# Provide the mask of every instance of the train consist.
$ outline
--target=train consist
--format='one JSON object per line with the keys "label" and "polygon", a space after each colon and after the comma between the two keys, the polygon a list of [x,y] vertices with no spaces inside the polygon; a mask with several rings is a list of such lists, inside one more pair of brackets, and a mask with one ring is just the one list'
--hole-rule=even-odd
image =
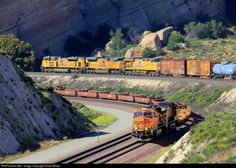
{"label": "train consist", "polygon": [[64,96],[77,97],[93,98],[98,99],[103,99],[121,101],[130,102],[144,104],[148,105],[153,104],[153,105],[157,105],[161,102],[166,100],[161,97],[158,97],[142,95],[135,95],[128,93],[124,93],[106,92],[100,92],[92,90],[84,90],[66,89],[55,89],[54,92]]}
{"label": "train consist", "polygon": [[139,95],[134,95],[129,93],[125,93],[105,92],[100,92],[92,90],[86,90],[64,89],[58,89],[53,91],[63,96],[80,97],[100,99],[104,99],[116,101],[123,101],[127,102],[144,104],[148,106],[135,110],[133,113],[132,124],[132,131],[131,133],[133,137],[139,141],[149,141],[153,139],[161,132],[163,133],[169,130],[173,130],[182,123],[190,116],[192,112],[192,108],[190,106],[184,105],[178,102],[166,102],[164,98],[158,97]]}
{"label": "train consist", "polygon": [[143,58],[123,59],[119,58],[111,59],[113,58],[93,57],[72,57],[64,58],[52,56],[48,56],[43,59],[42,63],[41,68],[43,72],[54,72],[63,71],[81,73],[98,73],[109,74],[132,75],[160,76],[169,76],[176,77],[174,76],[187,77],[196,77],[219,78],[223,79],[225,78],[236,79],[236,65],[229,62],[222,63],[218,60],[198,59],[170,59],[148,58]]}
{"label": "train consist", "polygon": [[191,106],[187,106],[182,104],[178,102],[160,102],[156,105],[148,106],[134,111],[134,113],[132,121],[132,136],[138,140],[141,141],[149,141],[153,139],[161,133],[165,133],[166,131],[173,130],[182,123],[188,119],[192,112]]}

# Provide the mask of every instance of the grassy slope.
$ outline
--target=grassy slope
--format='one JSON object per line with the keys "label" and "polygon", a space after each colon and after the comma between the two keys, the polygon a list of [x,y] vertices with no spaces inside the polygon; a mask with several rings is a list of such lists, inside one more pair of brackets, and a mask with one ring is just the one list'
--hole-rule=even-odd
{"label": "grassy slope", "polygon": [[94,123],[99,126],[101,127],[99,128],[103,128],[107,127],[117,120],[117,119],[114,115],[110,114],[109,114],[98,112],[94,110],[90,109],[86,106],[82,104],[80,104],[76,102],[72,102],[72,105],[86,117],[92,121]]}
{"label": "grassy slope", "polygon": [[224,39],[214,39],[216,40],[208,39],[204,39],[200,40],[196,39],[192,39],[186,40],[190,43],[188,47],[182,47],[177,51],[173,52],[167,51],[169,53],[165,56],[168,58],[196,58],[213,59],[217,59],[225,61],[226,60],[231,60],[236,63],[236,56],[235,58],[236,52],[236,36],[230,36]]}
{"label": "grassy slope", "polygon": [[222,111],[217,113],[213,113],[207,116],[206,120],[200,124],[192,128],[190,133],[191,135],[191,143],[193,144],[193,148],[191,152],[188,156],[183,162],[186,163],[197,163],[201,162],[212,163],[236,163],[236,133],[235,135],[236,129],[236,102],[227,107]]}

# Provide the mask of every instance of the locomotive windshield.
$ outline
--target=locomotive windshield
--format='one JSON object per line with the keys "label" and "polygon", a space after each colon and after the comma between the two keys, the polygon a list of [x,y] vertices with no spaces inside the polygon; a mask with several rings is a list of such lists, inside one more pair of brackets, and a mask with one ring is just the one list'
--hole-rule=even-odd
{"label": "locomotive windshield", "polygon": [[136,118],[142,116],[142,112],[135,112],[133,118]]}
{"label": "locomotive windshield", "polygon": [[153,117],[152,113],[148,112],[145,112],[144,115],[145,117],[152,118]]}

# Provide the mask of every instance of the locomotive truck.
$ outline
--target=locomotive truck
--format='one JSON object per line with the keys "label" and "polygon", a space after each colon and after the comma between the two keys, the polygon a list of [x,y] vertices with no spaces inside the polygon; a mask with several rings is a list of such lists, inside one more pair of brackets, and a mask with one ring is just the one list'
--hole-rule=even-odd
{"label": "locomotive truck", "polygon": [[153,139],[158,135],[161,133],[165,133],[166,131],[175,129],[175,128],[183,123],[188,119],[192,112],[192,108],[190,106],[184,105],[178,102],[161,102],[157,105],[152,106],[148,106],[135,110],[133,114],[132,123],[132,131],[131,133],[133,138],[137,139],[139,141],[149,141]]}

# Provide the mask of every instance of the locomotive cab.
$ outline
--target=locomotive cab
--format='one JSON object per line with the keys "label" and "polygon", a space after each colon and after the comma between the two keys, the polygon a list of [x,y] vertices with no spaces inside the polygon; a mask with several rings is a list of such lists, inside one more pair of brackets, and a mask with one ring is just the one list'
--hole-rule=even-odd
{"label": "locomotive cab", "polygon": [[154,136],[155,132],[154,130],[157,130],[158,117],[158,113],[155,111],[150,107],[147,107],[139,109],[135,111],[134,110],[132,121],[132,136],[137,138],[141,140],[152,140],[150,139]]}

